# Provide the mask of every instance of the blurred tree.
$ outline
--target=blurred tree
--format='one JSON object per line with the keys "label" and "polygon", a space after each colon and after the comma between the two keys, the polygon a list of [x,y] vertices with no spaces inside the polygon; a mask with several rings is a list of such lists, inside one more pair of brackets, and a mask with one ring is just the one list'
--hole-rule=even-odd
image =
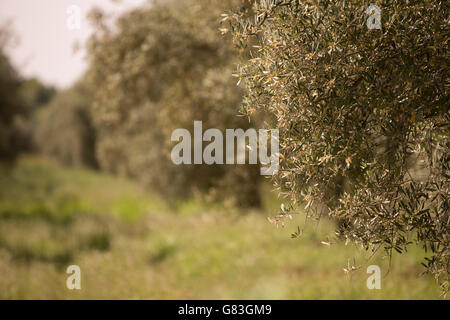
{"label": "blurred tree", "polygon": [[238,117],[242,93],[232,76],[234,65],[238,59],[229,37],[222,37],[219,32],[219,19],[222,12],[242,3],[237,0],[216,1],[208,0],[177,0],[164,3],[156,3],[144,8],[131,11],[120,18],[114,28],[108,28],[104,14],[97,10],[90,14],[99,31],[89,42],[91,65],[89,73],[89,85],[95,88],[93,112],[99,135],[97,153],[101,167],[111,171],[134,176],[164,195],[170,197],[184,197],[195,193],[206,194],[213,199],[225,199],[238,206],[260,206],[258,187],[260,179],[258,166],[191,165],[175,166],[170,160],[171,148],[175,145],[169,140],[173,130],[177,128],[192,129],[194,120],[203,120],[203,129],[247,128],[250,124],[242,117]]}
{"label": "blurred tree", "polygon": [[24,134],[21,128],[20,121],[26,116],[28,111],[25,103],[21,98],[19,93],[21,80],[16,70],[14,69],[5,53],[5,48],[9,39],[9,34],[7,30],[1,29],[0,32],[0,161],[4,161],[9,162],[14,160],[18,153],[24,149]]}
{"label": "blurred tree", "polygon": [[[20,92],[28,106],[32,107],[34,109],[38,108],[49,103],[50,101],[56,93],[56,89],[54,87],[43,84],[40,80],[35,78],[24,80],[21,86]],[[32,110],[33,112],[36,110]]]}
{"label": "blurred tree", "polygon": [[267,110],[276,117],[280,133],[280,152],[285,160],[275,180],[283,194],[290,197],[293,209],[299,203],[305,203],[309,216],[318,217],[322,214],[321,204],[325,204],[329,215],[343,219],[339,232],[340,237],[359,242],[374,251],[383,246],[389,255],[395,250],[402,254],[413,241],[419,243],[432,254],[425,264],[439,281],[445,293],[449,290],[450,252],[450,231],[449,162],[450,158],[449,95],[449,3],[444,1],[375,1],[381,9],[381,29],[368,28],[367,21],[373,13],[365,11],[373,1],[277,0],[254,1],[253,10],[240,10],[225,16],[235,37],[235,43],[241,48],[253,47],[245,62],[239,69],[240,76],[248,91],[243,107],[250,115],[254,109]]}
{"label": "blurred tree", "polygon": [[23,151],[30,152],[37,152],[36,140],[34,136],[36,132],[37,121],[36,117],[41,108],[47,105],[56,93],[56,89],[50,86],[45,85],[38,79],[32,78],[30,79],[25,79],[21,84],[19,91],[20,96],[26,105],[29,117],[20,119],[18,125],[22,133],[22,139]]}
{"label": "blurred tree", "polygon": [[38,112],[36,116],[35,142],[37,146],[38,150],[54,158],[63,164],[67,165],[86,166],[96,168],[97,164],[95,152],[96,133],[92,123],[92,117],[90,113],[90,99],[91,95],[82,83],[80,83],[67,90],[59,92],[52,100],[49,105]]}

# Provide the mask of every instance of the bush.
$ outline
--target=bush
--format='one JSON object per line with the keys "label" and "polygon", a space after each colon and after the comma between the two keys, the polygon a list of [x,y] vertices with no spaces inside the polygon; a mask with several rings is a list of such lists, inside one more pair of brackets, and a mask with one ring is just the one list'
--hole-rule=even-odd
{"label": "bush", "polygon": [[366,10],[372,1],[328,1],[258,0],[252,9],[229,14],[223,19],[231,21],[230,29],[239,48],[255,46],[239,70],[240,76],[248,91],[243,107],[250,116],[253,110],[263,109],[276,116],[280,134],[281,169],[274,181],[290,199],[293,209],[300,203],[305,203],[309,215],[319,217],[323,212],[321,208],[324,203],[328,214],[343,220],[337,234],[343,238],[360,242],[368,249],[384,248],[390,256],[394,250],[403,253],[411,243],[417,242],[432,254],[425,264],[440,282],[445,293],[449,288],[450,209],[449,204],[449,114],[448,3],[440,1],[376,1],[381,10],[381,29],[368,30]]}
{"label": "bush", "polygon": [[164,195],[170,197],[182,197],[191,195],[197,191],[201,194],[217,195],[241,206],[258,206],[260,202],[258,191],[259,171],[257,166],[197,166],[193,165],[175,166],[170,160],[171,148],[175,145],[169,140],[173,130],[179,128],[192,129],[194,120],[202,120],[204,130],[211,128],[249,128],[249,122],[238,116],[242,93],[231,76],[237,55],[229,38],[222,38],[218,32],[220,13],[241,1],[187,0],[156,4],[129,12],[118,20],[115,31],[107,28],[103,14],[98,10],[90,14],[98,28],[98,33],[89,43],[91,66],[89,73],[90,85],[96,88],[93,110],[96,126],[99,130],[98,157],[101,167],[108,170],[136,177]]}
{"label": "bush", "polygon": [[96,132],[93,127],[89,106],[89,92],[80,83],[72,88],[57,94],[50,104],[38,113],[36,118],[36,136],[35,141],[38,149],[63,164],[68,165],[84,166],[96,168],[97,164],[95,153]]}

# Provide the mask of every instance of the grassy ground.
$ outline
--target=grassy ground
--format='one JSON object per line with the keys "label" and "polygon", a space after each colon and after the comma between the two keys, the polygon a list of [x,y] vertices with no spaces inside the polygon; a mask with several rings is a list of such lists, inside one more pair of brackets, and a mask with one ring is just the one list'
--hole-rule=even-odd
{"label": "grassy ground", "polygon": [[[278,229],[265,218],[274,213],[268,209],[278,205],[269,193],[265,211],[241,212],[203,205],[194,200],[170,207],[130,181],[82,169],[67,169],[41,158],[29,157],[21,159],[15,168],[3,168],[0,175],[0,298],[5,299],[98,299],[102,298],[123,299],[315,299],[439,299],[439,290],[433,279],[428,276],[418,276],[423,270],[420,264],[425,254],[415,247],[405,256],[394,255],[390,268],[389,262],[381,253],[369,260],[369,255],[357,248],[339,243],[329,246],[321,243],[333,230],[333,224],[324,220],[318,225],[311,223],[306,226],[303,235],[297,239],[291,239],[290,234],[305,223],[300,215],[284,228]],[[383,274],[381,290],[369,290],[366,286],[366,267],[372,264],[379,264]],[[82,289],[71,291],[66,288],[66,267],[71,264],[80,265],[82,274]],[[348,275],[342,270],[349,262],[360,268]]]}

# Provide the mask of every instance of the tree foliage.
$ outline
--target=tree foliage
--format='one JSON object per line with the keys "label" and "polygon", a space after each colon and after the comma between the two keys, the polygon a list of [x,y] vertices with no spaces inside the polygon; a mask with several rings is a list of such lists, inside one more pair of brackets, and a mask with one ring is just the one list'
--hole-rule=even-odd
{"label": "tree foliage", "polygon": [[337,234],[341,237],[361,243],[368,249],[384,248],[390,255],[394,250],[403,253],[412,242],[420,243],[431,254],[424,264],[440,283],[445,293],[449,288],[450,207],[449,188],[450,133],[449,122],[449,37],[449,3],[444,1],[375,1],[381,9],[381,29],[368,30],[366,10],[373,1],[315,0],[261,0],[255,2],[251,10],[241,10],[225,16],[238,47],[252,49],[239,69],[239,74],[248,91],[244,103],[245,112],[250,116],[254,110],[266,110],[276,117],[280,133],[281,169],[275,179],[282,193],[291,200],[292,207],[305,202],[309,216],[318,217],[324,212],[320,209],[325,203],[327,214],[343,220]]}

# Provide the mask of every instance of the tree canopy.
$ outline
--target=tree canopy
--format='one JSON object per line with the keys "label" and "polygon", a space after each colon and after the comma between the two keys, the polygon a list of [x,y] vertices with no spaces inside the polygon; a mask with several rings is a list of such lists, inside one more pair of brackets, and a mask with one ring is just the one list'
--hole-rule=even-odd
{"label": "tree canopy", "polygon": [[247,128],[250,124],[242,117],[238,117],[242,93],[231,76],[238,58],[237,52],[232,45],[230,37],[222,38],[219,32],[219,19],[221,13],[232,8],[242,2],[235,0],[220,1],[202,0],[188,0],[152,4],[147,7],[134,10],[121,17],[113,27],[109,27],[105,15],[98,10],[91,13],[92,20],[99,30],[89,43],[91,66],[88,75],[90,85],[96,88],[93,100],[93,113],[98,133],[97,155],[102,168],[136,177],[166,196],[183,197],[199,191],[214,198],[226,199],[242,206],[258,206],[260,202],[258,190],[259,172],[257,166],[200,166],[192,165],[176,166],[170,160],[170,151],[174,144],[169,140],[174,129],[181,128],[192,129],[194,120],[203,120],[204,129]]}
{"label": "tree canopy", "polygon": [[[245,112],[250,116],[256,110],[265,110],[276,117],[280,133],[281,169],[274,179],[282,194],[289,198],[293,212],[299,203],[304,203],[309,215],[316,218],[324,214],[341,219],[338,236],[361,243],[368,249],[384,248],[390,254],[394,251],[404,252],[411,243],[417,242],[432,254],[424,263],[440,282],[445,293],[449,288],[449,266],[450,229],[449,184],[450,136],[449,117],[449,13],[449,3],[444,1],[375,1],[381,10],[381,29],[369,29],[366,22],[371,13],[366,11],[371,1],[281,0],[259,0],[251,9],[236,11],[223,17],[239,48],[252,48],[237,72],[248,90],[243,104]],[[291,213],[282,212],[278,220]]]}

